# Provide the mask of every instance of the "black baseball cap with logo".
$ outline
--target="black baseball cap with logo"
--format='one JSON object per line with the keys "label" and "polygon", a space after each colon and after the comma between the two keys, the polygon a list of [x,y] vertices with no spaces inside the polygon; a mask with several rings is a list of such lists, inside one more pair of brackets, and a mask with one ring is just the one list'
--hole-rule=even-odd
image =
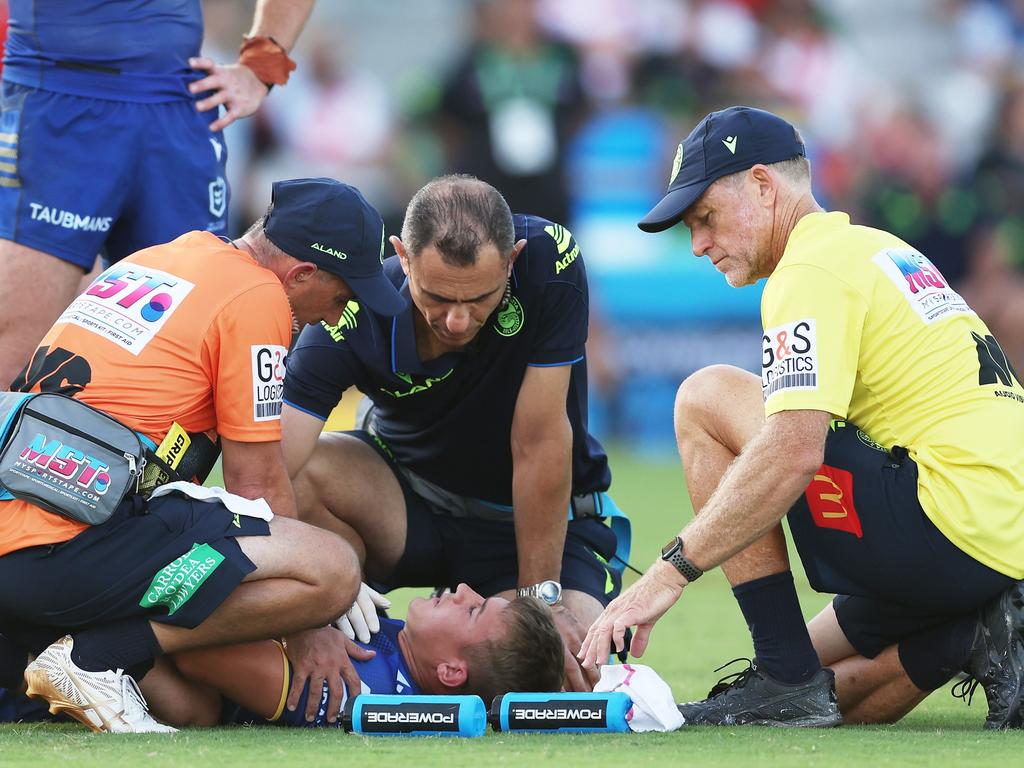
{"label": "black baseball cap with logo", "polygon": [[264,229],[267,238],[288,255],[305,262],[312,262],[322,269],[343,278],[356,295],[358,301],[379,314],[392,317],[406,308],[406,301],[382,271],[385,235],[384,223],[381,216],[356,188],[330,178],[306,178],[274,182],[272,189],[272,204]]}
{"label": "black baseball cap with logo", "polygon": [[658,232],[670,228],[680,221],[686,210],[718,179],[750,168],[757,164],[770,164],[806,155],[805,147],[793,126],[773,113],[745,106],[735,106],[708,114],[680,144],[677,150],[667,193],[662,199],[637,225],[645,232]]}

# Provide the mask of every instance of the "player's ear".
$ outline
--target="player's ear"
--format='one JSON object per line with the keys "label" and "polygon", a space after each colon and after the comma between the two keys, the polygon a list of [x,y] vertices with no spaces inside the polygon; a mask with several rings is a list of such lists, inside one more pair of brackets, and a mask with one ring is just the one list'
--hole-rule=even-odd
{"label": "player's ear", "polygon": [[468,676],[468,665],[465,660],[457,659],[440,662],[437,666],[436,671],[439,682],[447,688],[458,689],[464,685]]}
{"label": "player's ear", "polygon": [[402,268],[405,275],[409,275],[409,263],[408,252],[398,236],[392,236],[389,239],[390,244],[391,243],[399,257]]}

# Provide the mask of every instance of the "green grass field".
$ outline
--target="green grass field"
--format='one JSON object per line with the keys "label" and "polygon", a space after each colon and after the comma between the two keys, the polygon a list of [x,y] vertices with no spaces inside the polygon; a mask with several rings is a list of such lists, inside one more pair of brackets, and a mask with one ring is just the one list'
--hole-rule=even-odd
{"label": "green grass field", "polygon": [[[395,739],[358,737],[331,730],[312,731],[271,728],[233,728],[186,731],[170,737],[93,735],[76,724],[0,725],[0,766],[20,764],[90,766],[139,765],[232,768],[236,766],[371,764],[433,767],[550,764],[563,768],[598,765],[929,766],[940,763],[1003,766],[1024,765],[1024,732],[990,733],[981,730],[986,707],[980,690],[971,708],[950,696],[948,687],[933,694],[921,707],[896,726],[839,728],[827,731],[779,731],[764,729],[690,729],[670,734],[578,736],[488,734],[482,739]],[[724,578],[717,571],[708,574],[659,622],[644,660],[668,681],[679,701],[702,697],[719,676],[711,670],[732,658],[750,655],[749,637]],[[691,514],[675,458],[652,459],[613,451],[614,497],[634,522],[633,562],[644,568]],[[823,606],[828,598],[811,592],[803,581],[800,596],[808,618]],[[399,618],[414,592],[405,590],[394,596]]]}

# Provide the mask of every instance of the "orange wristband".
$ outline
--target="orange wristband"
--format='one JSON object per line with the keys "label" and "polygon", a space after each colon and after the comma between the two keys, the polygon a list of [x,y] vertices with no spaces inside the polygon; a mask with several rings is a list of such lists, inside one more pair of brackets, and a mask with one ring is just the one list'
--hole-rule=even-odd
{"label": "orange wristband", "polygon": [[289,75],[296,67],[296,63],[290,58],[284,48],[271,37],[267,36],[244,36],[239,56],[239,62],[252,70],[259,80],[269,87],[276,85],[283,85],[288,81]]}

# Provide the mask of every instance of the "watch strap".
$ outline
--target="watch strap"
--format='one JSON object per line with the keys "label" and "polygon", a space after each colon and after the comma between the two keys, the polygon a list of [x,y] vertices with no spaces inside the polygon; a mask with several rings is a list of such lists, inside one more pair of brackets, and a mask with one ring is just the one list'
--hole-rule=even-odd
{"label": "watch strap", "polygon": [[667,554],[662,554],[662,559],[668,562],[676,568],[678,572],[684,576],[688,582],[693,582],[705,573],[685,557],[682,552],[682,540],[677,538],[678,544]]}
{"label": "watch strap", "polygon": [[517,587],[516,593],[518,597],[531,597],[540,599],[546,603],[548,601],[541,596],[541,587],[546,584],[553,583],[558,585],[559,595],[556,601],[552,605],[556,605],[560,604],[562,599],[561,592],[561,584],[548,580],[524,587]]}

